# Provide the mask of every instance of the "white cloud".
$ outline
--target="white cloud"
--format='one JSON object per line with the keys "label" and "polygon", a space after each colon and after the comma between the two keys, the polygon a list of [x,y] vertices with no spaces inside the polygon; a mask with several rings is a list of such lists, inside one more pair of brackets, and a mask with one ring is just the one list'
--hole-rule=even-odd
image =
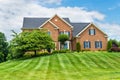
{"label": "white cloud", "polygon": [[[0,0],[0,18],[1,16],[0,21],[0,31],[4,32],[8,39],[10,40],[11,37],[10,36],[12,32],[11,31],[11,30],[15,30],[16,32],[20,32],[22,27],[23,19],[25,17],[51,17],[55,14],[57,14],[62,17],[68,17],[72,20],[70,21],[77,22],[75,21],[80,22],[94,22],[95,20],[100,21],[104,20],[105,16],[105,15],[100,13],[96,11],[88,11],[84,8],[80,7],[66,7],[50,8],[44,7],[39,4],[42,1],[43,1],[43,4],[49,4],[47,3],[51,4],[55,4],[54,3],[58,4],[57,2],[61,3],[61,0],[40,0],[36,0],[36,3],[35,0],[29,0],[29,3],[28,0],[18,0],[20,1],[14,0]],[[101,25],[99,26],[103,26],[105,25]],[[48,1],[48,3],[45,2]]]}
{"label": "white cloud", "polygon": [[111,10],[109,11],[114,10],[120,8],[120,3],[117,4],[113,6],[108,8],[108,10]]}
{"label": "white cloud", "polygon": [[62,4],[61,3],[61,0],[37,0],[40,1],[45,4],[54,4],[54,3],[58,5]]}

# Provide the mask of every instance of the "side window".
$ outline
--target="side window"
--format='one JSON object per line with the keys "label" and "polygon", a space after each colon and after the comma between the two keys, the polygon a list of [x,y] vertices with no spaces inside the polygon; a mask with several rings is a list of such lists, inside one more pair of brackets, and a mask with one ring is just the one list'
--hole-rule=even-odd
{"label": "side window", "polygon": [[102,41],[95,41],[95,48],[102,48]]}
{"label": "side window", "polygon": [[96,33],[95,29],[89,29],[89,35],[95,35]]}
{"label": "side window", "polygon": [[90,41],[84,41],[84,48],[91,48],[91,44]]}

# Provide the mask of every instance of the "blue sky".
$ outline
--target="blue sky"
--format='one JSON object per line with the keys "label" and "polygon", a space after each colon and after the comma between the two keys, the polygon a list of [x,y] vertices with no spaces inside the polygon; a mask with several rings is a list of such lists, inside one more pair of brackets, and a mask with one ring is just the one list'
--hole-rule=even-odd
{"label": "blue sky", "polygon": [[70,6],[68,7],[83,7],[87,9],[88,11],[91,10],[89,11],[93,10],[100,11],[98,12],[102,13],[106,15],[105,18],[104,22],[116,23],[120,24],[120,20],[119,22],[120,18],[120,0],[63,0],[60,5],[47,5],[49,6],[45,5],[43,6],[50,7],[58,7],[62,6],[66,7]]}
{"label": "blue sky", "polygon": [[95,25],[106,33],[107,33],[108,37],[112,39],[115,39],[120,40],[120,4],[120,0],[0,0],[0,32],[2,32],[6,34],[8,40],[10,40],[12,39],[11,34],[12,34],[11,30],[13,30],[19,33],[21,32],[21,30],[23,23],[23,18],[26,17],[51,17],[57,14],[61,17],[68,17],[73,22],[93,22]]}

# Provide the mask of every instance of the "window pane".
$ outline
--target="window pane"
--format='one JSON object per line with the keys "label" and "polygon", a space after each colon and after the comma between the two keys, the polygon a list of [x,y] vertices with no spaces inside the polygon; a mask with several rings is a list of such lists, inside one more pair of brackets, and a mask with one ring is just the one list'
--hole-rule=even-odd
{"label": "window pane", "polygon": [[70,32],[65,32],[66,35],[70,36]]}
{"label": "window pane", "polygon": [[95,48],[102,48],[102,41],[95,41]]}
{"label": "window pane", "polygon": [[84,48],[90,48],[91,46],[90,41],[84,41]]}
{"label": "window pane", "polygon": [[89,29],[89,35],[95,35],[95,29]]}
{"label": "window pane", "polygon": [[60,34],[64,34],[64,32],[60,32]]}

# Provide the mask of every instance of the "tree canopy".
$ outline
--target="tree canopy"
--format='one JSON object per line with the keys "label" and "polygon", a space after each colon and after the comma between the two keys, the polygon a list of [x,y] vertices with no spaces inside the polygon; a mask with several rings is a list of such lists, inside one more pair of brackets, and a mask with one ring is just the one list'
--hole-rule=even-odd
{"label": "tree canopy", "polygon": [[40,30],[35,30],[31,32],[23,32],[15,36],[15,37],[12,41],[12,45],[14,45],[17,51],[23,52],[23,54],[27,51],[34,51],[36,56],[36,51],[42,50],[43,49],[54,48],[54,44],[51,38],[45,31],[42,30],[38,31]]}
{"label": "tree canopy", "polygon": [[61,48],[64,49],[64,47],[65,41],[69,40],[69,39],[68,35],[64,34],[62,34],[58,36],[58,42],[59,40],[61,44]]}
{"label": "tree canopy", "polygon": [[64,34],[62,34],[58,36],[58,41],[60,41],[62,45],[63,43],[64,45],[65,41],[69,40],[69,39],[68,35]]}
{"label": "tree canopy", "polygon": [[8,46],[8,43],[4,34],[5,33],[0,32],[0,62],[5,61],[6,61],[6,59],[8,52],[8,48],[7,50]]}

